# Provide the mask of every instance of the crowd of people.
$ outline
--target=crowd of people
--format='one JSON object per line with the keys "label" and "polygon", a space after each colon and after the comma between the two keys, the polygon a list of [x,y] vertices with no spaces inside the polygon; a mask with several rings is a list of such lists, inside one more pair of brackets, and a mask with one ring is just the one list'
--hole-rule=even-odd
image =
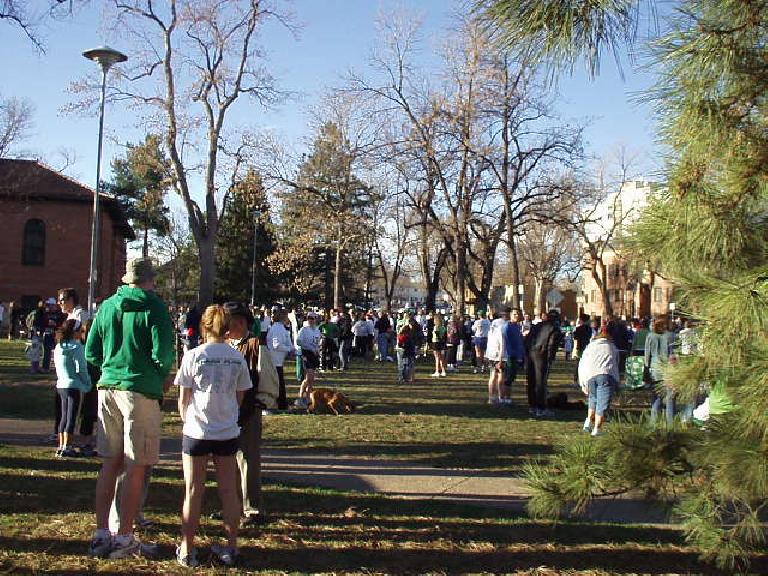
{"label": "crowd of people", "polygon": [[[195,538],[198,530],[208,462],[215,464],[226,543],[212,547],[212,554],[227,566],[238,563],[238,530],[266,521],[261,492],[261,455],[262,417],[281,410],[306,410],[318,373],[348,370],[352,361],[391,363],[401,384],[415,381],[417,358],[434,365],[434,380],[462,370],[487,376],[488,404],[509,406],[517,376],[524,374],[530,415],[541,419],[553,416],[548,397],[548,376],[559,349],[567,360],[576,359],[573,377],[589,400],[584,430],[594,435],[602,434],[606,414],[625,369],[638,360],[653,396],[650,420],[655,421],[664,405],[668,424],[675,418],[675,391],[663,386],[664,366],[681,354],[698,353],[694,329],[684,323],[675,331],[665,318],[628,324],[609,318],[602,322],[582,316],[573,326],[554,309],[535,319],[511,307],[489,316],[482,312],[475,316],[403,310],[391,316],[385,311],[287,309],[280,306],[258,309],[237,302],[173,312],[154,291],[155,272],[149,259],[129,260],[123,286],[101,303],[93,319],[80,305],[77,291],[67,288],[37,306],[26,318],[28,337],[26,353],[33,373],[56,370],[55,441],[57,457],[101,456],[102,464],[95,492],[96,528],[89,549],[91,555],[116,559],[155,552],[152,545],[138,541],[134,528],[152,525],[142,514],[154,465],[158,462],[163,399],[173,382],[179,387],[178,410],[183,424],[181,441],[185,496],[181,512],[181,539],[175,555],[182,566],[193,567],[199,564]],[[299,396],[291,404],[286,389],[285,366],[294,357]],[[686,405],[681,414],[690,419],[694,405]],[[80,446],[74,445],[79,417]],[[178,367],[174,379],[169,376],[175,363]]]}

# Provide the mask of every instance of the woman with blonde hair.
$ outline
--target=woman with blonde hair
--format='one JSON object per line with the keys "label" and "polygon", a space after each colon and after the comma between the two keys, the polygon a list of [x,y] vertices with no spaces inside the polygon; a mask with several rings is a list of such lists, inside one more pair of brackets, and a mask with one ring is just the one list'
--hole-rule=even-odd
{"label": "woman with blonde hair", "polygon": [[183,566],[194,567],[199,565],[194,540],[199,523],[209,458],[213,459],[216,470],[218,489],[222,505],[224,529],[228,540],[227,546],[213,546],[212,551],[224,565],[236,565],[239,554],[237,544],[238,525],[240,517],[240,503],[237,485],[239,478],[236,456],[239,444],[240,429],[238,425],[239,406],[247,390],[252,387],[247,365],[241,353],[226,343],[226,336],[229,326],[229,315],[221,305],[212,305],[205,310],[200,323],[203,344],[185,353],[175,381],[180,391],[178,406],[183,424],[182,457],[186,489],[182,513],[182,541],[176,552],[178,562]]}
{"label": "woman with blonde hair", "polygon": [[447,329],[444,323],[443,315],[437,313],[433,314],[434,326],[432,333],[432,340],[430,344],[435,360],[435,371],[431,377],[446,377],[445,354],[447,339]]}

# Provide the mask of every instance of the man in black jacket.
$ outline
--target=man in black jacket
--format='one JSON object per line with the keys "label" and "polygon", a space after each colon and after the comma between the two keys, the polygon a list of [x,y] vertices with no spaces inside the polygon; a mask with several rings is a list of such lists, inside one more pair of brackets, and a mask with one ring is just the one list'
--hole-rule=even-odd
{"label": "man in black jacket", "polygon": [[530,413],[537,417],[548,417],[554,415],[547,407],[547,384],[550,367],[554,360],[556,352],[563,342],[563,337],[559,323],[559,313],[553,310],[548,312],[546,321],[533,325],[524,342],[526,350],[527,364],[527,388]]}

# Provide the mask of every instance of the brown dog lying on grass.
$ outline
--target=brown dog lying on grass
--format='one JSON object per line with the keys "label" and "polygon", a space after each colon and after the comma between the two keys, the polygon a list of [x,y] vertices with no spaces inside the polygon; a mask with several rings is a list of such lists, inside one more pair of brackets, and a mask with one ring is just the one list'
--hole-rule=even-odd
{"label": "brown dog lying on grass", "polygon": [[307,410],[310,413],[315,413],[319,408],[324,407],[329,411],[337,415],[343,412],[350,413],[355,410],[356,406],[350,401],[346,395],[333,389],[325,388],[314,388],[310,394],[310,404]]}

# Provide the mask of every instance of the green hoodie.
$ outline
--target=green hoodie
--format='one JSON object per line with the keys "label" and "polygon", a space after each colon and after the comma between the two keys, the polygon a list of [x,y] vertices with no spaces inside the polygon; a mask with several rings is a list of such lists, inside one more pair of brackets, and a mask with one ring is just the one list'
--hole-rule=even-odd
{"label": "green hoodie", "polygon": [[104,301],[98,311],[86,343],[86,359],[92,364],[101,368],[102,374],[98,384],[99,388],[138,392],[152,399],[161,399],[163,395],[163,385],[174,360],[174,338],[173,327],[167,307],[154,292],[131,286],[121,286],[115,295]]}

